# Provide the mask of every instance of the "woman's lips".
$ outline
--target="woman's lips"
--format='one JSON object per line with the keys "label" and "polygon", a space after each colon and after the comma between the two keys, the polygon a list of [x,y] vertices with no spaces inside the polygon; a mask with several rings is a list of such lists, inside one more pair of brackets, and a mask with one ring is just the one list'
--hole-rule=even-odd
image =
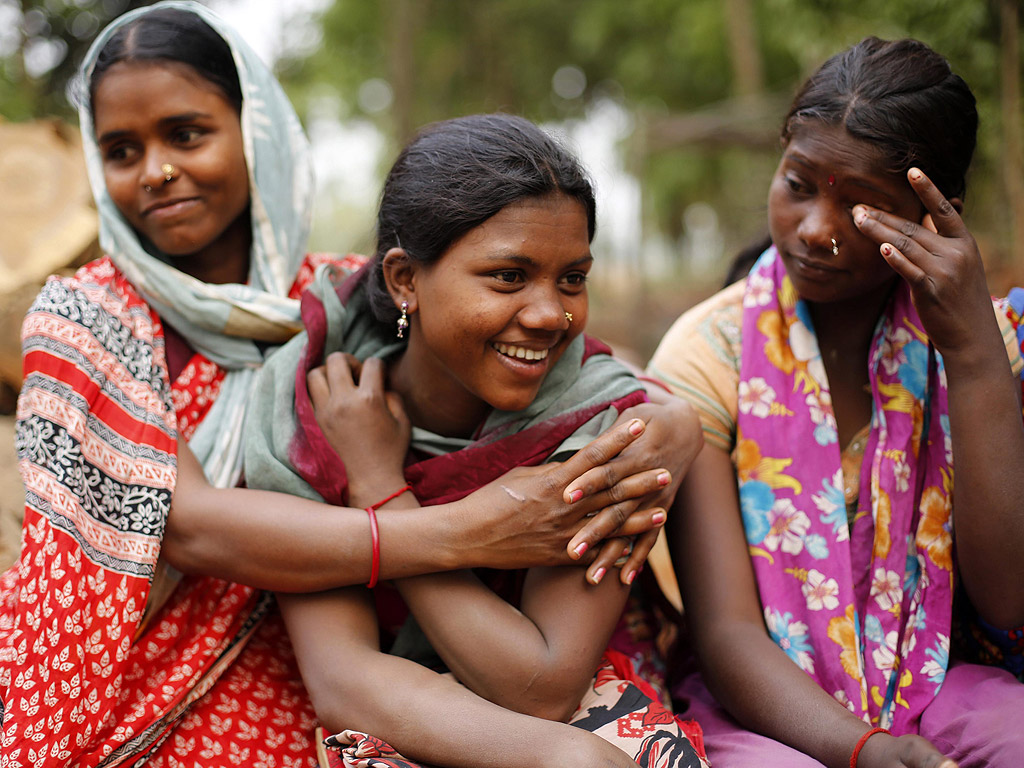
{"label": "woman's lips", "polygon": [[183,198],[179,199],[164,201],[160,201],[151,205],[143,211],[143,217],[166,218],[172,218],[190,210],[198,203],[198,198]]}
{"label": "woman's lips", "polygon": [[804,278],[814,281],[822,281],[834,278],[841,270],[828,264],[796,256],[791,256],[791,262],[794,267],[797,274]]}

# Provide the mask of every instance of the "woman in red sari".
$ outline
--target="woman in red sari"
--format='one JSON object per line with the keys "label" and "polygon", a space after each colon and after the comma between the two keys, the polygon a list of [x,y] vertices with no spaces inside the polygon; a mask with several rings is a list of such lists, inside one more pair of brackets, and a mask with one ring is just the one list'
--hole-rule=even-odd
{"label": "woman in red sari", "polygon": [[[246,44],[201,4],[170,1],[125,15],[101,33],[84,62],[81,125],[106,255],[68,279],[50,279],[26,319],[24,330],[25,387],[19,401],[17,442],[26,500],[21,558],[0,580],[0,752],[5,766],[192,765],[315,765],[314,715],[272,596],[261,590],[302,591],[358,583],[368,567],[364,512],[241,489],[239,439],[255,372],[269,354],[300,328],[297,297],[325,256],[304,256],[313,186],[307,145],[295,114],[274,78]],[[393,577],[490,562],[500,567],[569,560],[566,541],[596,543],[633,504],[599,513],[600,526],[580,535],[573,520],[606,506],[608,493],[573,504],[562,502],[563,488],[589,467],[582,461],[543,473],[521,473],[503,482],[531,500],[531,515],[548,521],[542,531],[517,515],[521,506],[494,484],[474,500],[486,512],[471,518],[455,503],[382,523],[380,533],[393,552],[381,575]],[[639,449],[609,464],[624,496],[637,497],[659,487],[652,474],[633,471],[663,465],[649,450]],[[632,439],[625,427],[610,432],[597,447],[599,464]],[[586,476],[572,485],[589,491],[598,485]],[[627,533],[650,526],[649,511]]]}

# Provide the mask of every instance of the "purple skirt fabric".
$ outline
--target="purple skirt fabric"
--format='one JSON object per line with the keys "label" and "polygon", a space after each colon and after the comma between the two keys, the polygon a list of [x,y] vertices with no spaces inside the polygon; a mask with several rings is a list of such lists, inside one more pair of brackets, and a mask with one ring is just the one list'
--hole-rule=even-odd
{"label": "purple skirt fabric", "polygon": [[[952,662],[940,692],[924,710],[920,723],[919,735],[929,740],[945,755],[957,761],[961,768],[1019,768],[1024,762],[1024,685],[1006,670],[992,667]],[[695,720],[701,725],[710,762],[716,768],[825,768],[820,762],[777,741],[744,729],[720,706],[707,689],[699,673],[692,673],[675,688],[676,711],[681,718]]]}

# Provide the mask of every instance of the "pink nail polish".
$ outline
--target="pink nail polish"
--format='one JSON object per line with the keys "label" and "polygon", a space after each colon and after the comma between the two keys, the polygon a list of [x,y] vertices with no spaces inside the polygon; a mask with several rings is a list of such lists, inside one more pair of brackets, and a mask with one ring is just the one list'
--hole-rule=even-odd
{"label": "pink nail polish", "polygon": [[636,570],[632,570],[626,577],[626,584],[632,584],[637,572]]}
{"label": "pink nail polish", "polygon": [[576,554],[577,558],[581,557],[585,554],[589,547],[588,542],[582,542],[576,546],[573,551]]}
{"label": "pink nail polish", "polygon": [[659,485],[664,486],[668,485],[671,480],[671,474],[667,472],[663,472],[657,475],[656,479]]}
{"label": "pink nail polish", "polygon": [[600,583],[606,573],[606,569],[603,567],[597,569],[593,576],[593,582],[596,584]]}
{"label": "pink nail polish", "polygon": [[657,512],[652,515],[652,522],[657,525],[664,523],[667,517],[665,512]]}
{"label": "pink nail polish", "polygon": [[629,427],[629,431],[633,436],[638,435],[642,433],[644,429],[645,425],[643,421],[639,419],[634,419]]}
{"label": "pink nail polish", "polygon": [[574,489],[569,495],[570,503],[574,503],[582,499],[584,494],[582,490],[578,489]]}

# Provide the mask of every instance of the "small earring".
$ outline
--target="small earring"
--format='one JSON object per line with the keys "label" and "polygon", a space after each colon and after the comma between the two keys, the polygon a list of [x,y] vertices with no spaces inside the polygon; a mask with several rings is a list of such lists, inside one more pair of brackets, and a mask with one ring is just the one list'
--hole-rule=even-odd
{"label": "small earring", "polygon": [[837,242],[835,238],[831,238],[832,252],[834,256],[839,256],[839,247]]}
{"label": "small earring", "polygon": [[570,323],[573,321],[573,317],[572,313],[569,312],[565,312],[564,315],[565,315],[565,319]]}
{"label": "small earring", "polygon": [[144,188],[145,192],[149,193],[153,191],[153,190],[152,186],[147,184],[148,185],[144,185]]}
{"label": "small earring", "polygon": [[164,175],[165,182],[169,182],[173,180],[176,169],[172,164],[168,163],[161,164],[161,171]]}
{"label": "small earring", "polygon": [[408,302],[403,300],[400,305],[401,315],[397,321],[397,338],[401,339],[404,338],[404,334],[409,326],[408,315],[407,311],[409,306]]}

